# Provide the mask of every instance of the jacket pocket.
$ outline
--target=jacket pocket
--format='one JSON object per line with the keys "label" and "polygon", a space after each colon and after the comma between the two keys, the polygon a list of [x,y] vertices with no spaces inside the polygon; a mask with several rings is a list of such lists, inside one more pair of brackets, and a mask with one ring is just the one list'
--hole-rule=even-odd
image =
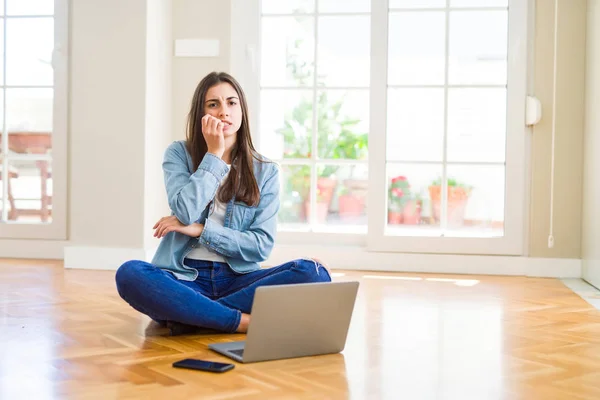
{"label": "jacket pocket", "polygon": [[234,229],[242,231],[247,230],[251,225],[256,211],[256,207],[251,207],[241,202],[235,202],[233,208],[233,217],[231,222],[232,226],[230,226]]}

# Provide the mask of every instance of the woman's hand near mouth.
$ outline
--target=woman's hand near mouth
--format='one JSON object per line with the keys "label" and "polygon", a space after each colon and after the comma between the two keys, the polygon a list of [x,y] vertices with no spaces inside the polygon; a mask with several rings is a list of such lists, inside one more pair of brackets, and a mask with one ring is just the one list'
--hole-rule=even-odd
{"label": "woman's hand near mouth", "polygon": [[229,126],[232,124],[223,121],[208,114],[206,114],[202,119],[202,132],[206,141],[209,152],[220,158],[223,156],[225,149],[225,144],[223,130],[225,126]]}

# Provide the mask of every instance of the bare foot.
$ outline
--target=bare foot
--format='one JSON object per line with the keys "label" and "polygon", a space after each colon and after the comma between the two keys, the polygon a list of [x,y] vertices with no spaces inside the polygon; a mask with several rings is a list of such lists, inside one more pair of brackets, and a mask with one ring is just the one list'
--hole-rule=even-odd
{"label": "bare foot", "polygon": [[247,332],[250,321],[250,314],[241,313],[241,317],[240,322],[237,329],[236,330],[237,333],[245,333]]}

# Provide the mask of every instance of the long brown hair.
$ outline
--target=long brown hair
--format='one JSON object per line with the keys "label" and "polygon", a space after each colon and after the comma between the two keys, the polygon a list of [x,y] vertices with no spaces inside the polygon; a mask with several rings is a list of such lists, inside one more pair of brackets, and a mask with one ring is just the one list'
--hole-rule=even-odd
{"label": "long brown hair", "polygon": [[219,201],[226,203],[235,197],[236,201],[244,202],[249,206],[256,206],[261,198],[257,182],[254,174],[253,159],[263,161],[256,151],[253,144],[250,131],[247,102],[245,95],[239,83],[230,75],[224,72],[212,72],[202,79],[195,91],[188,116],[186,142],[188,151],[191,156],[195,171],[207,152],[208,148],[202,132],[201,118],[205,115],[204,108],[207,93],[210,88],[221,83],[229,83],[236,91],[238,95],[242,112],[242,121],[237,134],[237,139],[231,154],[232,166],[228,177],[219,190],[217,197]]}

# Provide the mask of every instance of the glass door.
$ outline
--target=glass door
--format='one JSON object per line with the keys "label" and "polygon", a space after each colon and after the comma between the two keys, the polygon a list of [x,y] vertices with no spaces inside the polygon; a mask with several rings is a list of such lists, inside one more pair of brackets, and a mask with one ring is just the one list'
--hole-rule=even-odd
{"label": "glass door", "polygon": [[518,0],[431,0],[427,1],[392,0],[374,1],[373,19],[385,17],[385,23],[373,28],[373,56],[370,151],[370,169],[375,188],[369,195],[369,209],[369,246],[370,250],[389,251],[477,254],[522,254],[525,178],[524,148],[525,138],[524,111],[526,64],[525,50],[527,2]]}

